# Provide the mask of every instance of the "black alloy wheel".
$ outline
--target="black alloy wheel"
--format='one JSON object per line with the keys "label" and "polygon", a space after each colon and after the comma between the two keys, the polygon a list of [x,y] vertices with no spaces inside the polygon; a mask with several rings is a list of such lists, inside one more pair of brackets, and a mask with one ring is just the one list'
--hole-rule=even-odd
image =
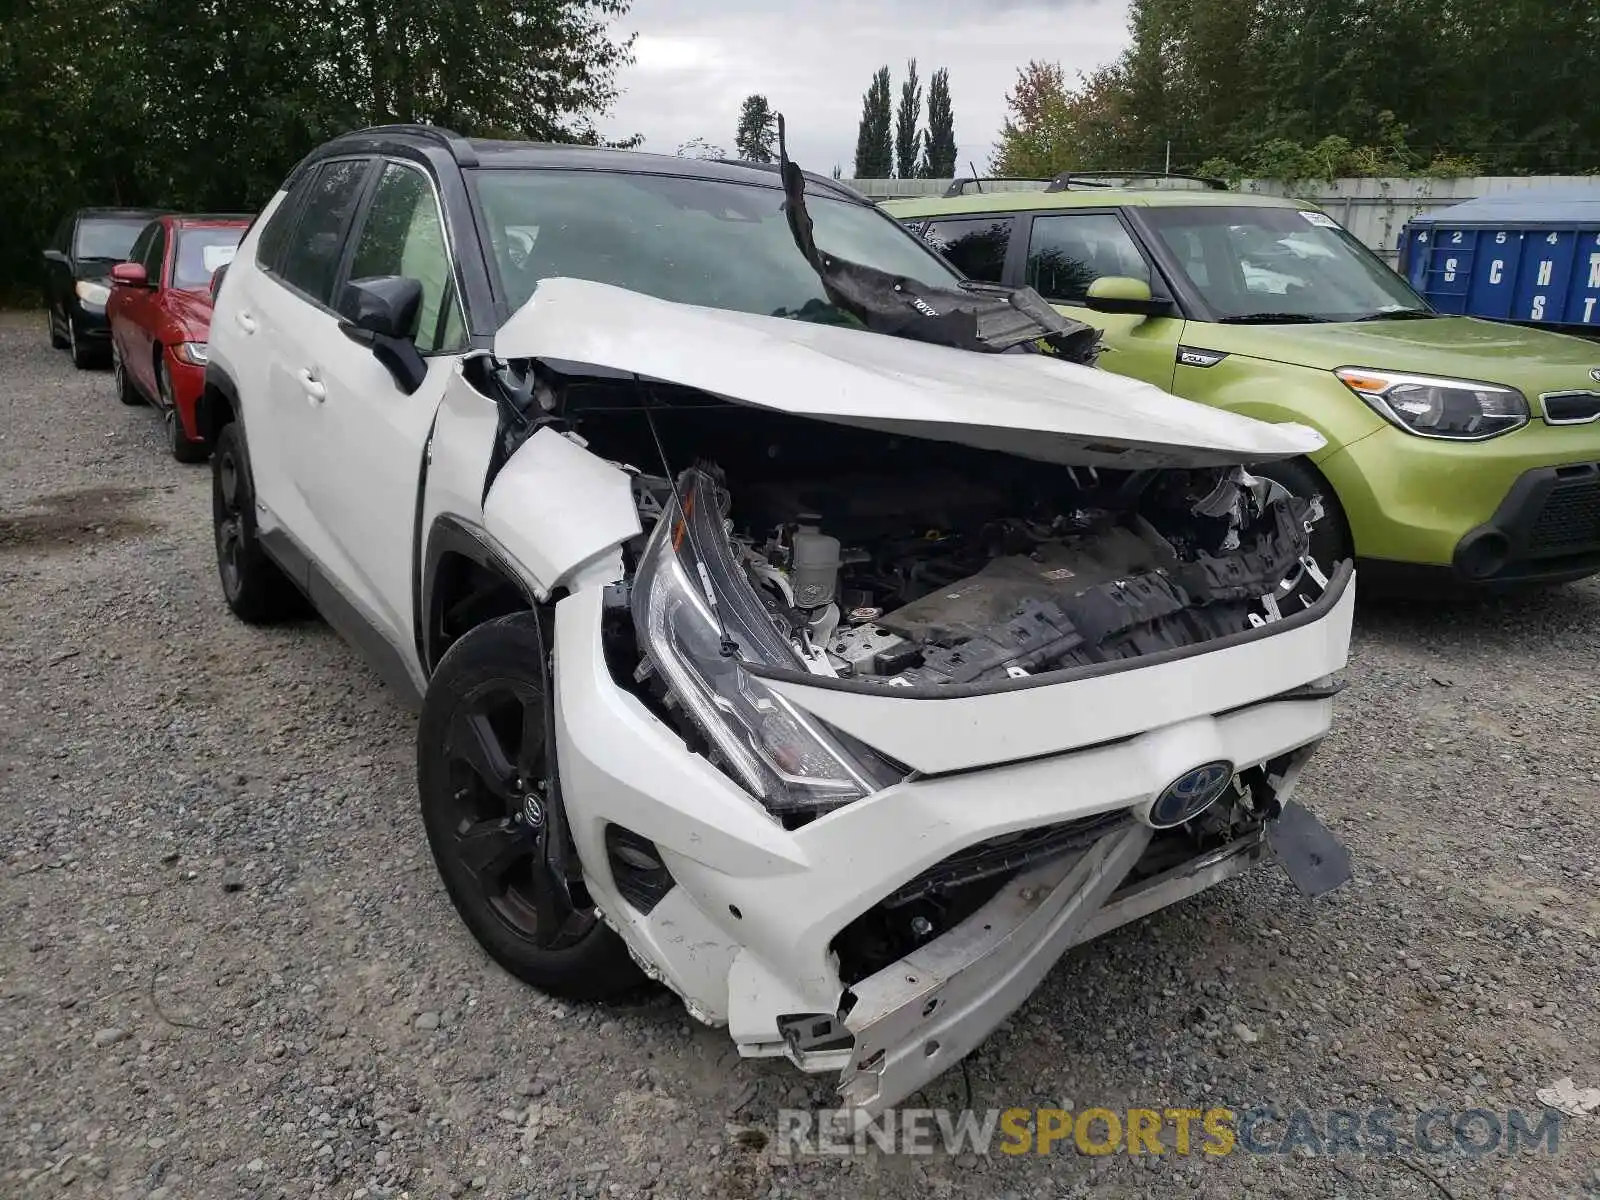
{"label": "black alloy wheel", "polygon": [[552,804],[558,804],[548,713],[547,663],[537,615],[525,611],[482,624],[454,643],[430,681],[418,730],[418,769],[423,819],[433,856],[454,906],[482,947],[509,972],[543,990],[577,999],[607,999],[637,986],[641,978],[619,937],[601,921],[593,906],[573,897],[552,868],[545,844],[554,831]]}

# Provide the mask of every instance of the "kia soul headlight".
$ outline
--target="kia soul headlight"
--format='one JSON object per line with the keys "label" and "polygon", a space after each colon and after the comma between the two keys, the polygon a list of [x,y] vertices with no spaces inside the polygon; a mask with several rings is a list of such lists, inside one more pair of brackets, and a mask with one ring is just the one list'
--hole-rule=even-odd
{"label": "kia soul headlight", "polygon": [[803,711],[746,668],[748,662],[805,671],[799,654],[772,620],[741,568],[724,530],[721,491],[709,474],[693,469],[681,476],[676,496],[652,531],[637,571],[631,601],[633,619],[645,653],[678,702],[714,747],[719,765],[774,813],[829,810],[899,782],[905,775],[876,753]]}
{"label": "kia soul headlight", "polygon": [[1531,414],[1526,398],[1514,388],[1488,383],[1343,367],[1334,373],[1353,391],[1383,417],[1405,431],[1423,437],[1462,440],[1481,440],[1507,433],[1527,423]]}

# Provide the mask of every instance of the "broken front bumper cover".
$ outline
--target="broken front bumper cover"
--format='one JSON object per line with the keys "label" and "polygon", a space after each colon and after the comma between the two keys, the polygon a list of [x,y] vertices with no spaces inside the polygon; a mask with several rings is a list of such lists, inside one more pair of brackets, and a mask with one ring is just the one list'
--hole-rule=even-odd
{"label": "broken front bumper cover", "polygon": [[[851,988],[854,1002],[843,1024],[854,1039],[838,1085],[843,1103],[871,1115],[911,1094],[972,1051],[1033,993],[1066,950],[1205,890],[1257,864],[1269,853],[1270,826],[1262,827],[1161,874],[1128,886],[1120,886],[1150,845],[1152,830],[1132,823],[1110,833],[1082,853],[1046,864],[1011,879],[989,902],[951,931]],[[1307,811],[1292,804],[1285,809],[1304,845],[1315,843],[1318,858],[1340,858],[1343,849]],[[823,1070],[823,1062],[792,1055],[803,1068]],[[1284,863],[1298,883],[1298,864]]]}

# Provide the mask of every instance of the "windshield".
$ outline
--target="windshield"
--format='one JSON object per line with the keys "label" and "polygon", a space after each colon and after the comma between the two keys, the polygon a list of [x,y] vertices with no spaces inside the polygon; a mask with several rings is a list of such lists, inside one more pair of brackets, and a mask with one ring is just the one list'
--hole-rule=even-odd
{"label": "windshield", "polygon": [[[496,268],[511,310],[526,303],[539,279],[564,276],[611,284],[668,300],[757,314],[835,321],[843,316],[829,303],[819,277],[796,246],[782,211],[782,190],[715,180],[651,175],[530,169],[477,172],[476,195],[493,247]],[[826,252],[934,287],[956,287],[960,279],[913,235],[873,207],[808,193],[806,207],[813,219],[817,246]]]}
{"label": "windshield", "polygon": [[213,226],[183,229],[180,233],[173,268],[171,286],[178,289],[202,290],[207,288],[216,269],[231,262],[246,227],[240,226]]}
{"label": "windshield", "polygon": [[1427,305],[1397,274],[1323,213],[1266,207],[1153,207],[1143,210],[1146,218],[1219,320],[1309,321],[1350,321],[1427,309]]}
{"label": "windshield", "polygon": [[74,255],[80,259],[101,259],[119,261],[125,260],[139,234],[149,222],[150,217],[134,218],[86,218],[79,221],[75,239]]}

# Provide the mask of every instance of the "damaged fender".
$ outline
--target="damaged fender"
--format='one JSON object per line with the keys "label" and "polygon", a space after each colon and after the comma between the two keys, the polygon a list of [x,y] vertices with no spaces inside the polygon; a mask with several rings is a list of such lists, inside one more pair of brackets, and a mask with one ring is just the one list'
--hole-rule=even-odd
{"label": "damaged fender", "polygon": [[570,438],[546,426],[519,447],[496,476],[484,500],[484,525],[489,534],[526,568],[540,601],[547,600],[555,589],[579,583],[602,584],[613,582],[624,574],[619,545],[642,532],[627,473],[595,456]]}

